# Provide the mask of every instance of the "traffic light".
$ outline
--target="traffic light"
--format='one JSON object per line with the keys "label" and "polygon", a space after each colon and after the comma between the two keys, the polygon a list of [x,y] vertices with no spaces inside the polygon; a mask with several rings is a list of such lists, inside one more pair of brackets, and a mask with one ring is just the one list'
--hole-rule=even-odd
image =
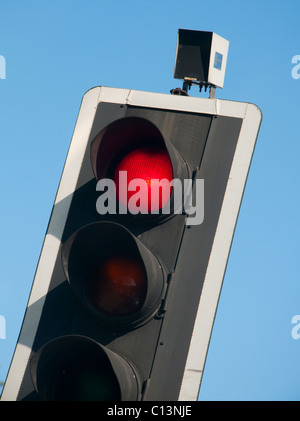
{"label": "traffic light", "polygon": [[65,401],[156,401],[196,400],[199,388],[213,322],[236,221],[261,118],[260,110],[252,104],[100,87],[95,87],[84,96],[55,201],[18,342],[2,396],[2,400],[34,401],[38,400]]}

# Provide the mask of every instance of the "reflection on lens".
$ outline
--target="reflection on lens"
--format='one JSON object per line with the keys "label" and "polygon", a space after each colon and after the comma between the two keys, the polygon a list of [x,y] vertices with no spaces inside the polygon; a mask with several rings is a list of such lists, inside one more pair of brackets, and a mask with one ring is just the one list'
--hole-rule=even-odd
{"label": "reflection on lens", "polygon": [[86,294],[89,301],[96,310],[102,313],[112,316],[124,316],[132,314],[140,310],[145,300],[147,289],[147,276],[142,260],[131,256],[119,256],[109,256],[99,263],[97,267],[90,276],[86,285]]}

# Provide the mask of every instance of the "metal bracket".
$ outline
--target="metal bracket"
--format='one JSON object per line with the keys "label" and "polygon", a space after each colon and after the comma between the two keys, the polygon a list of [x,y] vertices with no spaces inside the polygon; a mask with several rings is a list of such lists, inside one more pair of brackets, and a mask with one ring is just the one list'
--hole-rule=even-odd
{"label": "metal bracket", "polygon": [[185,79],[183,83],[183,88],[181,89],[187,93],[188,90],[190,90],[192,85],[198,85],[199,87],[199,91],[201,92],[204,87],[205,91],[206,92],[209,87],[210,94],[209,92],[209,98],[215,98],[215,92],[216,88],[215,86],[204,82],[200,82],[193,80],[189,79]]}
{"label": "metal bracket", "polygon": [[168,294],[170,289],[170,287],[172,280],[173,276],[175,272],[174,270],[170,270],[167,280],[167,284],[165,294],[163,299],[162,300],[161,305],[157,313],[157,318],[163,318],[166,311]]}

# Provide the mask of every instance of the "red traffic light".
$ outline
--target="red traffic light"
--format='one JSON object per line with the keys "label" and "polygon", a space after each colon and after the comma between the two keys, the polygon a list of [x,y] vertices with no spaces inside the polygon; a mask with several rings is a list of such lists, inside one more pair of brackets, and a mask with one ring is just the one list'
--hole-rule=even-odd
{"label": "red traffic light", "polygon": [[[190,172],[183,158],[170,142],[166,140],[160,130],[151,122],[145,118],[135,117],[126,117],[115,121],[104,128],[93,140],[91,144],[90,155],[92,169],[97,180],[110,179],[114,181],[116,189],[116,198],[123,207],[128,209],[130,213],[135,214],[140,213],[166,217],[167,214],[172,215],[176,207],[182,208],[182,200],[174,200],[172,184],[174,179],[180,180],[181,183],[190,176]],[[138,194],[136,201],[141,203],[135,204],[135,195],[138,190]]]}
{"label": "red traffic light", "polygon": [[[116,186],[117,198],[124,207],[128,207],[128,203],[133,195],[134,191],[128,191],[129,184],[138,179],[146,182],[147,186],[146,190],[142,193],[147,197],[143,197],[140,205],[141,213],[149,213],[163,208],[167,203],[171,195],[172,188],[170,183],[173,179],[173,174],[171,161],[168,153],[166,149],[162,144],[153,144],[149,143],[148,145],[139,146],[123,156],[116,166],[113,176]],[[126,186],[120,186],[120,171],[127,171]],[[161,180],[168,181],[167,192],[161,190],[164,188],[160,184]],[[156,199],[153,195],[157,195]]]}
{"label": "red traffic light", "polygon": [[[163,401],[197,399],[216,308],[243,190],[261,118],[256,106],[244,103],[216,102],[127,90],[98,87],[87,92],[83,99],[49,223],[30,298],[14,356],[1,399],[22,401],[54,400],[65,401],[92,400],[118,401],[122,400]],[[155,185],[147,179],[173,181],[164,201],[163,191],[150,215],[141,213],[149,210],[148,204],[131,216],[125,212],[137,197],[129,188],[139,177],[146,186],[139,201],[153,200]],[[127,209],[121,205],[122,191],[116,192],[116,183],[124,172],[128,177],[125,186],[129,194],[124,203]],[[205,216],[203,221],[204,192],[197,196],[199,181],[206,181]],[[200,212],[200,217],[189,218],[193,211]],[[150,149],[155,152],[155,160],[150,160]],[[209,309],[204,300],[209,296]],[[143,167],[147,167],[147,174],[143,174]],[[193,357],[200,352],[200,360]]]}

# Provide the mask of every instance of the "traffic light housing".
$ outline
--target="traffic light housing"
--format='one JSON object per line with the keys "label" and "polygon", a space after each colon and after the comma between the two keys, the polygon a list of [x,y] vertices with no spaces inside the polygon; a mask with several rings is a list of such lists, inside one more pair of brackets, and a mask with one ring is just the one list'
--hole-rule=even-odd
{"label": "traffic light housing", "polygon": [[2,396],[2,400],[57,400],[168,401],[197,399],[215,313],[240,204],[261,119],[260,110],[252,104],[98,87],[87,92],[84,96],[55,201],[18,342]]}

